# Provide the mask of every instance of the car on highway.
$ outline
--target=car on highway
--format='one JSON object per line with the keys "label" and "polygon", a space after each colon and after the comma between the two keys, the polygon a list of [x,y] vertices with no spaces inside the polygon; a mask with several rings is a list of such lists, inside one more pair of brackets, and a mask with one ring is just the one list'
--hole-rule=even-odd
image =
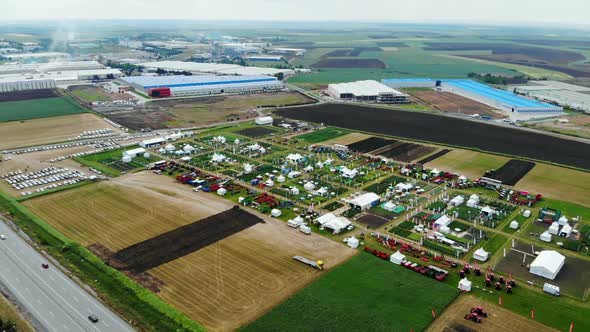
{"label": "car on highway", "polygon": [[98,317],[94,315],[89,315],[88,318],[91,322],[96,323],[99,321]]}
{"label": "car on highway", "polygon": [[45,269],[48,269],[49,267],[50,266],[46,263],[42,263],[42,267]]}
{"label": "car on highway", "polygon": [[3,234],[0,234],[0,240],[5,240],[6,238],[7,237]]}

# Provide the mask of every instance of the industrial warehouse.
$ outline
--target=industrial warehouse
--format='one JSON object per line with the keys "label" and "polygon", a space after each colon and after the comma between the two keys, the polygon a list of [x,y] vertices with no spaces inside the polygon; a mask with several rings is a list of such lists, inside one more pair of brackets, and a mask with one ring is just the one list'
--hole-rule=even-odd
{"label": "industrial warehouse", "polygon": [[502,110],[511,113],[539,114],[550,113],[561,113],[564,109],[558,106],[522,97],[512,92],[494,88],[490,86],[467,79],[453,79],[435,80],[427,78],[417,78],[415,79],[383,79],[382,83],[392,88],[437,88],[443,91],[451,92],[461,96]]}
{"label": "industrial warehouse", "polygon": [[582,86],[554,81],[530,81],[532,85],[520,86],[514,88],[516,93],[536,98],[536,99],[555,103],[559,105],[583,111],[590,114],[590,88]]}
{"label": "industrial warehouse", "polygon": [[95,61],[72,61],[70,62],[38,63],[28,64],[8,64],[0,65],[0,92],[46,89],[59,86],[63,87],[85,81],[104,79],[116,79],[125,75],[118,69],[108,68]]}
{"label": "industrial warehouse", "polygon": [[350,100],[358,102],[370,102],[388,104],[401,104],[409,102],[409,96],[388,86],[373,80],[366,80],[364,81],[359,81],[346,83],[330,84],[328,86],[327,93],[334,98],[344,100]]}
{"label": "industrial warehouse", "polygon": [[175,72],[180,72],[184,71],[196,74],[200,74],[204,73],[222,75],[264,75],[273,76],[278,74],[289,75],[296,73],[291,69],[280,69],[265,67],[242,66],[233,64],[211,63],[202,63],[178,61],[159,61],[139,64],[144,67],[145,67],[147,71],[151,71],[155,72],[158,69]]}
{"label": "industrial warehouse", "polygon": [[149,95],[153,97],[157,97],[211,95],[228,93],[233,94],[245,94],[254,93],[275,92],[284,89],[283,83],[274,77],[264,76],[226,76],[204,75],[188,76],[176,75],[174,76],[139,76],[120,78],[122,82],[131,86],[140,91],[144,91]]}

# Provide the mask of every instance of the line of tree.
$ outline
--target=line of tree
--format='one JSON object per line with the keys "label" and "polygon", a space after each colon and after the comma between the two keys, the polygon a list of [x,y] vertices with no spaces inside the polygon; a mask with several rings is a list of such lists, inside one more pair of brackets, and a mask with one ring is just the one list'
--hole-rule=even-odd
{"label": "line of tree", "polygon": [[517,75],[518,76],[509,77],[498,75],[493,75],[489,73],[483,75],[475,72],[468,73],[468,77],[481,82],[494,85],[522,84],[527,83],[529,79],[529,77],[523,74]]}

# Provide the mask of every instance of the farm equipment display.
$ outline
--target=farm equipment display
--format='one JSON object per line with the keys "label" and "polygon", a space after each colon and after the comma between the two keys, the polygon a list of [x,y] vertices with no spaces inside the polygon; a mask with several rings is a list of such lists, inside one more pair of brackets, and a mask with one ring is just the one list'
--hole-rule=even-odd
{"label": "farm equipment display", "polygon": [[294,256],[293,259],[309,266],[321,271],[324,269],[324,262],[320,260],[316,261],[311,260],[301,256]]}

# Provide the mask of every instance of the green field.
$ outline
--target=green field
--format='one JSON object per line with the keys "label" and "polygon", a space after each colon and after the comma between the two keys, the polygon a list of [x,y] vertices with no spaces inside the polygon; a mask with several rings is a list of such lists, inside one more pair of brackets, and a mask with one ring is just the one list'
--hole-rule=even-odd
{"label": "green field", "polygon": [[459,293],[455,288],[364,253],[354,257],[344,264],[327,273],[312,284],[255,322],[243,329],[245,331],[409,331],[423,331],[432,319],[431,309],[441,312]]}
{"label": "green field", "polygon": [[49,98],[19,101],[0,102],[0,122],[16,121],[40,118],[44,118],[75,114],[84,113],[86,110],[69,97],[57,97],[53,98]]}
{"label": "green field", "polygon": [[316,143],[326,141],[338,137],[343,136],[350,133],[350,131],[338,128],[329,127],[324,129],[298,136],[297,135],[297,139],[299,139],[309,143]]}

